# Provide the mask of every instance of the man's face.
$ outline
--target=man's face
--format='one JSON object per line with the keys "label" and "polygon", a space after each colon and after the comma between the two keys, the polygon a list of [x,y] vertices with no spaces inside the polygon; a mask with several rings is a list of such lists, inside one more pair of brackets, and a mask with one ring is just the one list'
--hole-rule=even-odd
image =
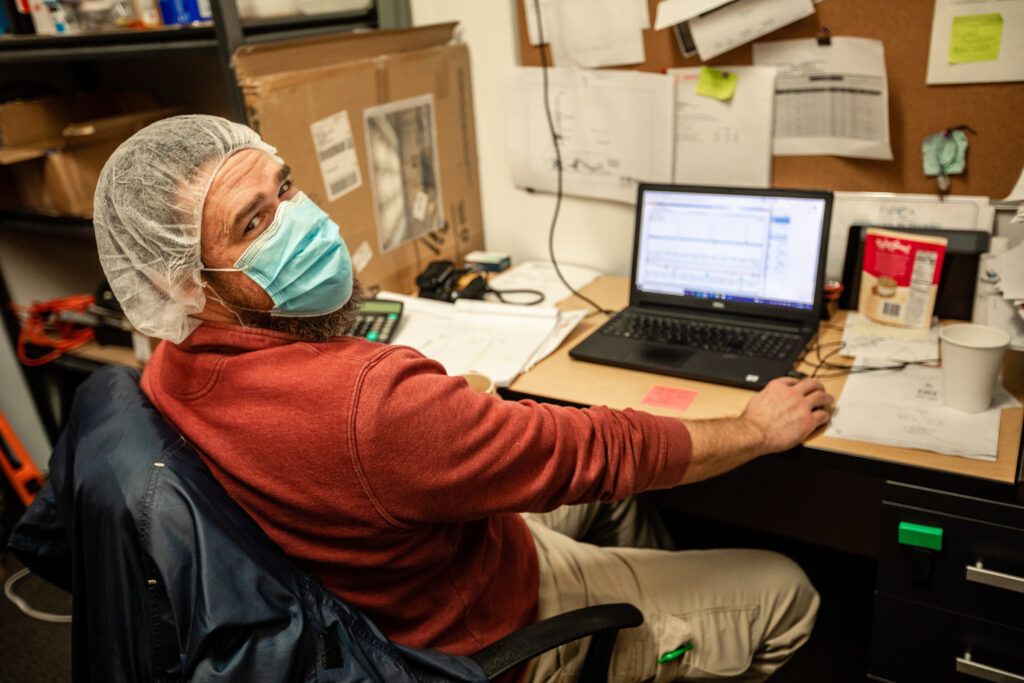
{"label": "man's face", "polygon": [[[293,198],[298,191],[292,184],[290,168],[261,150],[247,149],[233,154],[221,165],[210,186],[203,209],[200,240],[202,262],[206,268],[232,268],[244,252],[271,224],[281,202]],[[213,288],[216,295],[243,325],[275,329],[309,339],[322,339],[341,334],[348,325],[358,304],[361,292],[356,282],[353,287],[353,295],[348,304],[338,311],[320,316],[302,317],[270,316],[269,312],[274,306],[273,300],[260,285],[241,272],[204,272],[204,278]]]}
{"label": "man's face", "polygon": [[[274,159],[263,150],[247,149],[234,154],[223,163],[212,182],[203,209],[201,229],[201,258],[206,268],[231,268],[250,244],[270,226],[281,201],[291,199],[297,191],[292,185],[290,168]],[[212,274],[216,289],[227,303],[268,312],[273,306],[273,301],[260,286],[242,273],[230,272]]]}

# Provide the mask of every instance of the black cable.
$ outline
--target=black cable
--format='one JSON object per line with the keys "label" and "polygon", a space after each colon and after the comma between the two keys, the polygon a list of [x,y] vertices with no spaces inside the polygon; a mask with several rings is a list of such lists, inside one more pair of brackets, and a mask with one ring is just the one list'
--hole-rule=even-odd
{"label": "black cable", "polygon": [[[928,365],[938,363],[940,359],[934,359],[911,361],[893,361],[891,365],[877,366],[862,366],[842,365],[829,361],[832,357],[842,352],[846,342],[840,341],[820,342],[808,348],[808,352],[813,349],[818,361],[816,365],[807,360],[807,364],[814,368],[811,377],[818,379],[824,379],[885,370],[900,371],[912,365]],[[822,348],[834,346],[837,347],[822,357]],[[817,374],[823,369],[829,371],[835,371],[828,374]]]}
{"label": "black cable", "polygon": [[563,193],[563,166],[558,138],[558,134],[555,129],[550,107],[549,98],[548,66],[544,40],[540,4],[540,0],[533,0],[536,14],[539,49],[541,64],[545,110],[556,156],[556,169],[557,185],[555,206],[549,230],[548,241],[549,256],[555,271],[562,284],[575,296],[592,306],[598,312],[610,315],[615,312],[604,308],[572,287],[563,275],[557,263],[554,251],[554,235]]}
{"label": "black cable", "polygon": [[[543,302],[545,298],[544,293],[538,290],[530,289],[519,289],[497,290],[488,285],[485,292],[494,294],[501,303],[508,304],[531,306],[539,304]],[[507,294],[530,294],[537,295],[535,299],[527,302],[507,301],[503,297]]]}

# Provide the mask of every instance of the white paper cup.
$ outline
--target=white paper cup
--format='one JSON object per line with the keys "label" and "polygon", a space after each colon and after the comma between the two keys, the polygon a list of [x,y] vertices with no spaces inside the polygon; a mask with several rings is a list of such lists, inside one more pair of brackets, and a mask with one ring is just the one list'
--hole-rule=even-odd
{"label": "white paper cup", "polygon": [[1009,344],[1010,338],[1008,333],[997,328],[974,324],[958,324],[943,327],[940,332],[944,402],[947,406],[961,411],[974,413],[986,410],[990,405],[1005,351]]}
{"label": "white paper cup", "polygon": [[493,380],[484,374],[475,372],[469,372],[459,375],[467,380],[471,389],[481,393],[485,393],[498,396],[496,386]]}

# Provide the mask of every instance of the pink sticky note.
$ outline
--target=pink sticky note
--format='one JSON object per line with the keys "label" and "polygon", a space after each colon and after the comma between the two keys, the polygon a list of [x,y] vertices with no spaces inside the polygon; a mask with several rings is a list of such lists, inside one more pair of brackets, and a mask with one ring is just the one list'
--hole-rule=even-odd
{"label": "pink sticky note", "polygon": [[697,396],[698,392],[690,390],[672,388],[667,386],[655,385],[641,401],[641,404],[677,410],[681,412],[686,410]]}

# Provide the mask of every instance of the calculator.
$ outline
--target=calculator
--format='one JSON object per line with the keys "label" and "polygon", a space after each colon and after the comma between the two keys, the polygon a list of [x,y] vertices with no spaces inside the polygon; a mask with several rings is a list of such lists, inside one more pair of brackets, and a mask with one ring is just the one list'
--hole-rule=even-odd
{"label": "calculator", "polygon": [[389,343],[399,322],[403,306],[401,302],[385,300],[371,299],[362,302],[355,321],[345,334],[353,336],[363,337],[370,341]]}

